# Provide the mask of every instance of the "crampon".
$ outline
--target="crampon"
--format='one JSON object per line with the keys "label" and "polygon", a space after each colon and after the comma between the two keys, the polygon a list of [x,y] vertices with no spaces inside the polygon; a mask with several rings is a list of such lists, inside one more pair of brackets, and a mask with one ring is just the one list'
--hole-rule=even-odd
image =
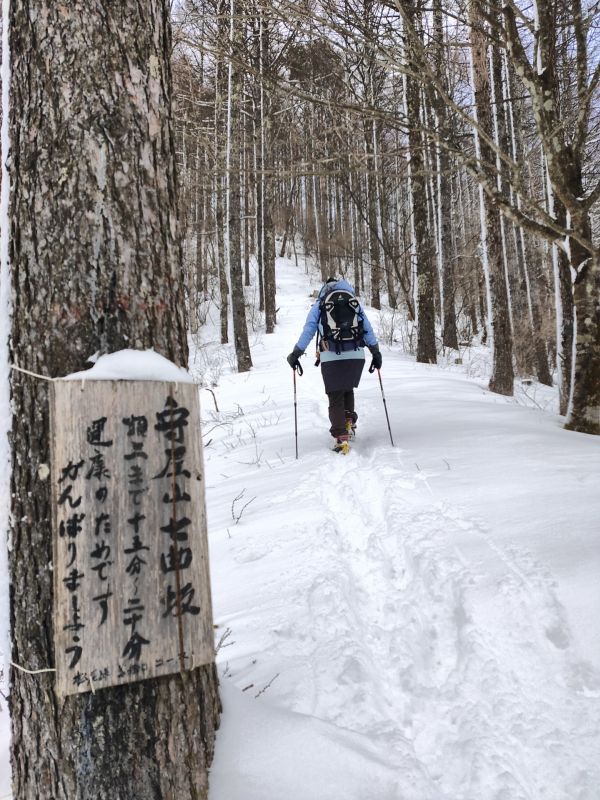
{"label": "crampon", "polygon": [[337,438],[332,448],[334,452],[340,453],[345,455],[350,452],[349,435],[345,435]]}

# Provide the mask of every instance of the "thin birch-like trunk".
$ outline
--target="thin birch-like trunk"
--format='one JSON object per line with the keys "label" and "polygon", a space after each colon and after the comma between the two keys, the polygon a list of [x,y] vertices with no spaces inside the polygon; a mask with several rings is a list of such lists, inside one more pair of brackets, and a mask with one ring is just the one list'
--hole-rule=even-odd
{"label": "thin birch-like trunk", "polygon": [[[447,149],[439,144],[436,148],[437,169],[438,223],[438,247],[441,275],[442,315],[442,341],[445,346],[454,349],[458,348],[455,302],[456,293],[453,260],[451,256],[453,240],[451,226],[451,203],[450,160]],[[444,14],[441,0],[434,0],[433,9],[433,17],[435,41],[434,57],[438,74],[446,89],[448,84],[444,27]],[[439,138],[443,143],[449,136],[449,125],[447,109],[443,103],[438,103],[435,109],[439,128]]]}
{"label": "thin birch-like trunk", "polygon": [[[480,189],[482,228],[482,245],[485,250],[484,257],[487,264],[491,308],[489,310],[493,335],[493,359],[492,374],[489,385],[490,390],[505,395],[512,395],[514,380],[512,335],[510,325],[509,306],[505,267],[502,249],[502,238],[499,212]],[[487,41],[483,31],[483,21],[478,9],[477,0],[471,0],[470,9],[472,69],[473,90],[478,124],[491,140],[495,136],[491,108],[490,75],[488,65]],[[489,180],[495,182],[494,174],[496,158],[492,148],[475,132],[481,169],[487,173]]]}
{"label": "thin birch-like trunk", "polygon": [[[219,284],[219,294],[220,336],[222,345],[229,342],[229,317],[228,313],[229,297],[229,283],[227,274],[225,196],[225,172],[226,156],[223,149],[224,115],[223,111],[227,80],[227,75],[223,61],[218,59],[216,63],[215,90],[215,110],[214,139],[215,161],[214,173],[215,217],[216,232],[215,243]],[[219,0],[219,28],[223,37],[227,37],[226,17],[227,11],[227,0]]]}
{"label": "thin birch-like trunk", "polygon": [[[435,255],[431,231],[428,226],[427,195],[427,185],[423,141],[421,133],[421,94],[419,84],[413,75],[406,74],[405,79],[405,99],[407,119],[409,127],[408,135],[410,158],[410,185],[416,266],[417,341],[417,361],[427,363],[436,363],[437,358],[435,331],[434,282],[435,278],[434,261]],[[418,23],[417,12],[407,5],[407,13]],[[409,59],[414,65],[419,63],[409,45]],[[420,24],[414,24],[418,30]]]}
{"label": "thin birch-like trunk", "polygon": [[262,188],[263,282],[264,293],[265,333],[274,333],[276,321],[276,297],[275,264],[276,259],[274,223],[272,217],[274,201],[274,181],[270,170],[272,160],[271,139],[271,128],[272,124],[270,102],[265,90],[264,72],[270,49],[268,20],[265,20],[264,10],[261,5],[259,13],[259,42],[260,110],[260,135],[261,161],[263,173],[260,177]]}
{"label": "thin birch-like trunk", "polygon": [[228,68],[226,173],[227,227],[227,256],[231,289],[231,297],[234,340],[238,372],[248,371],[252,366],[247,327],[243,281],[241,242],[241,207],[240,184],[241,128],[242,74],[235,60],[235,54],[241,50],[241,27],[236,22],[236,0],[230,0],[229,12],[230,16],[230,26],[229,37],[231,52]]}
{"label": "thin birch-like trunk", "polygon": [[367,205],[367,214],[369,233],[369,248],[371,264],[370,277],[371,281],[371,304],[376,310],[381,308],[380,294],[381,278],[381,268],[379,238],[379,216],[374,159],[374,120],[367,118],[364,123],[364,138],[367,168],[366,177]]}

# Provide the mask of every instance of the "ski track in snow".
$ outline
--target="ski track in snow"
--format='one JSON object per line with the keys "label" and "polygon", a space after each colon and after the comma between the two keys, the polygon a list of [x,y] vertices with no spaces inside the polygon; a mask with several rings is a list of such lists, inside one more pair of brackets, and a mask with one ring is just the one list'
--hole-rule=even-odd
{"label": "ski track in snow", "polygon": [[[412,758],[411,769],[429,778],[431,796],[456,800],[486,798],[597,797],[600,772],[587,773],[598,744],[598,706],[574,702],[572,689],[582,690],[584,677],[564,656],[570,636],[552,587],[552,579],[526,554],[499,553],[508,570],[498,585],[498,629],[477,625],[477,591],[481,579],[452,544],[453,530],[469,528],[486,539],[482,525],[434,503],[400,467],[378,467],[377,452],[368,457],[355,454],[308,476],[291,499],[296,505],[311,502],[326,508],[319,534],[320,550],[294,554],[307,578],[286,601],[289,608],[302,608],[291,623],[284,623],[285,608],[277,608],[268,649],[284,662],[304,661],[311,669],[295,684],[290,707],[379,741],[387,762],[399,770]],[[266,541],[262,549],[244,549],[241,559],[266,557],[272,548]],[[322,492],[315,497],[314,485],[333,485],[342,486],[340,493]],[[563,721],[563,730],[556,730],[556,717]],[[569,794],[581,781],[581,793]]]}
{"label": "ski track in snow", "polygon": [[[381,411],[375,390],[360,397],[358,438],[347,457],[324,451],[324,434],[303,430],[301,462],[290,461],[290,442],[275,439],[273,415],[281,403],[252,389],[261,382],[255,376],[228,379],[244,397],[243,414],[219,430],[220,444],[246,471],[232,474],[221,457],[211,455],[208,462],[210,530],[228,528],[227,536],[215,537],[216,563],[234,560],[233,581],[252,581],[252,588],[238,588],[236,599],[215,588],[218,623],[231,629],[231,643],[219,653],[222,679],[259,696],[255,700],[313,717],[366,737],[388,769],[367,794],[346,794],[369,800],[538,800],[598,800],[600,794],[599,742],[600,678],[596,669],[573,653],[569,621],[557,594],[555,577],[522,543],[498,544],[484,519],[437,496],[425,473],[406,466],[402,449],[392,450],[379,433],[375,444],[362,436],[365,421]],[[326,403],[312,375],[313,400],[303,383],[302,420],[311,419],[318,430],[327,429]],[[228,484],[247,487],[245,498],[257,497],[236,525],[224,523],[229,509],[222,498],[236,496]],[[472,556],[466,542],[475,542],[496,565],[493,572]],[[223,576],[213,571],[214,586],[231,586],[232,576]],[[249,797],[272,798],[266,774],[262,792]],[[222,800],[226,796],[217,785],[210,796]],[[247,471],[254,453],[254,477]],[[289,346],[296,340],[290,327]]]}

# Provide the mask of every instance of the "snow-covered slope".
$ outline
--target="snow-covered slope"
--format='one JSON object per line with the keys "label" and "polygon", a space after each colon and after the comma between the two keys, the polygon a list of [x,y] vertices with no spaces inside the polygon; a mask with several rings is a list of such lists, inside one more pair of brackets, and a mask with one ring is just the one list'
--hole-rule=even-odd
{"label": "snow-covered slope", "polygon": [[600,440],[563,431],[559,418],[493,395],[458,371],[419,365],[395,352],[384,351],[383,379],[396,447],[390,444],[377,377],[365,373],[358,393],[359,431],[350,456],[329,453],[326,399],[310,353],[304,360],[305,375],[297,381],[300,460],[295,461],[292,373],[284,358],[294,345],[310,302],[308,282],[301,270],[281,262],[278,273],[279,322],[275,336],[265,337],[253,350],[255,369],[247,375],[223,374],[215,391],[220,413],[207,391],[203,391],[212,575],[225,712],[212,773],[211,800],[427,800],[600,799],[600,590]]}
{"label": "snow-covered slope", "polygon": [[[467,377],[467,369],[428,367],[385,347],[382,374],[396,448],[391,447],[377,377],[365,373],[357,394],[358,436],[350,456],[330,453],[326,397],[310,352],[303,360],[305,375],[297,379],[299,460],[295,459],[293,381],[285,356],[297,340],[314,288],[302,269],[282,259],[278,264],[278,325],[275,335],[254,337],[252,372],[240,375],[231,372],[230,348],[210,343],[210,328],[203,329],[193,357],[192,374],[215,377],[214,394],[202,389],[208,513],[215,618],[224,711],[212,771],[210,800],[600,800],[600,491],[600,439],[563,431],[559,417],[486,392],[485,381]],[[0,797],[8,789],[6,759],[0,742]],[[378,314],[369,314],[377,329]]]}

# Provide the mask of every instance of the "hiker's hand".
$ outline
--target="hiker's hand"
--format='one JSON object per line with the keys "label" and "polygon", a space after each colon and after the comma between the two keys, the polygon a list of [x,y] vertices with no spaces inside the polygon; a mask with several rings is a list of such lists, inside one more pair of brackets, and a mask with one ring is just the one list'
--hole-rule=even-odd
{"label": "hiker's hand", "polygon": [[371,364],[369,368],[369,372],[371,373],[381,368],[382,364],[382,355],[377,344],[369,347],[369,349],[372,355],[372,360]]}
{"label": "hiker's hand", "polygon": [[304,352],[295,347],[293,351],[287,357],[287,361],[294,370],[298,369],[300,373],[302,373],[302,369],[299,362],[299,358]]}

